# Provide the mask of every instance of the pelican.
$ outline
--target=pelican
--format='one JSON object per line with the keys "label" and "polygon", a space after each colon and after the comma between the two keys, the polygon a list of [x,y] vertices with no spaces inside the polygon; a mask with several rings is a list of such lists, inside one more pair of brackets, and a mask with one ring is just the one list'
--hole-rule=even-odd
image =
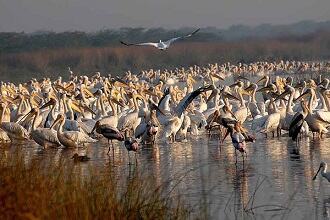
{"label": "pelican", "polygon": [[89,136],[82,132],[76,131],[63,131],[63,127],[65,122],[65,118],[64,114],[59,114],[51,127],[51,129],[57,124],[59,123],[59,125],[57,129],[57,136],[60,143],[66,148],[78,148],[80,143],[81,144],[96,142],[96,140],[89,137]]}
{"label": "pelican", "polygon": [[6,110],[7,106],[6,104],[2,103],[1,108],[2,106],[2,113],[0,119],[0,129],[2,129],[7,134],[11,141],[18,140],[27,140],[29,139],[29,135],[26,129],[19,124],[14,122],[3,122],[4,115]]}
{"label": "pelican", "polygon": [[33,117],[32,128],[32,130],[30,134],[31,138],[38,144],[43,147],[46,148],[50,146],[53,147],[57,147],[61,145],[57,137],[57,136],[56,132],[52,129],[48,128],[37,128],[36,122],[39,117],[39,109],[37,108],[32,108],[30,112],[28,113],[26,117]]}
{"label": "pelican", "polygon": [[315,180],[319,172],[321,171],[321,173],[322,177],[323,177],[328,180],[329,183],[330,181],[330,172],[327,172],[327,163],[326,163],[322,161],[319,166],[319,168],[317,172],[313,178],[313,180]]}
{"label": "pelican", "polygon": [[[184,117],[184,112],[190,103],[198,96],[203,92],[209,91],[210,87],[211,86],[205,86],[207,87],[202,87],[188,94],[180,101],[172,115],[170,114],[164,114],[159,108],[157,112],[158,114],[157,116],[160,123],[162,127],[162,139],[165,143],[169,137],[172,137],[172,141],[175,141],[175,135],[179,130],[181,127]],[[158,105],[162,105],[163,100],[160,104]]]}
{"label": "pelican", "polygon": [[119,42],[122,44],[128,46],[151,46],[155,47],[160,50],[165,50],[169,48],[172,43],[178,40],[190,37],[197,33],[200,29],[198,29],[193,32],[187,35],[173,38],[163,42],[163,41],[160,40],[158,43],[151,42],[143,43],[131,44],[133,43],[126,43],[122,41]]}
{"label": "pelican", "polygon": [[306,115],[305,120],[307,123],[310,129],[313,133],[314,135],[314,132],[318,133],[318,137],[321,138],[323,134],[328,132],[327,127],[329,127],[330,125],[330,112],[321,111],[317,111],[314,113],[312,112],[313,104],[313,98],[315,98],[315,93],[314,89],[308,88],[305,92],[298,97],[298,100],[309,95],[310,95],[309,101],[308,104],[304,110]]}

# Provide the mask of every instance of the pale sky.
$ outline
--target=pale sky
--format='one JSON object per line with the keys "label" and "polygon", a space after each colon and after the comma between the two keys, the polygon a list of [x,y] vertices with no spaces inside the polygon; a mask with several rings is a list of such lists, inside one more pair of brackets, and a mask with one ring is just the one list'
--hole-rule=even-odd
{"label": "pale sky", "polygon": [[93,31],[106,28],[131,27],[154,27],[177,28],[190,26],[191,27],[205,27],[212,26],[222,28],[235,24],[244,24],[253,26],[266,23],[277,24],[287,24],[297,22],[303,20],[310,20],[321,21],[330,20],[330,0],[0,0],[0,32],[7,31],[23,31],[30,32],[40,30],[61,31],[70,30]]}

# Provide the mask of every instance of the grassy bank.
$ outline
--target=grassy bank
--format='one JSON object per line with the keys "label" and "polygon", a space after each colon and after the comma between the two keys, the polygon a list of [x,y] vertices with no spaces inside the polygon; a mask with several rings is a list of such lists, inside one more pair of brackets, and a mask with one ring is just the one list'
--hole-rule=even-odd
{"label": "grassy bank", "polygon": [[330,32],[322,32],[302,38],[296,37],[287,37],[271,39],[264,39],[254,38],[231,42],[184,42],[178,43],[167,51],[160,51],[154,48],[136,47],[109,46],[105,47],[65,48],[43,49],[29,52],[9,53],[4,53],[0,54],[0,80],[16,81],[15,82],[28,80],[32,77],[40,78],[45,76],[55,78],[60,75],[65,78],[68,77],[67,67],[70,67],[77,74],[94,74],[95,71],[99,71],[105,74],[119,75],[128,70],[135,72],[150,68],[171,69],[182,66],[201,65],[205,65],[209,63],[238,62],[243,62],[247,63],[256,61],[292,60],[325,60],[330,59]]}
{"label": "grassy bank", "polygon": [[166,191],[164,186],[157,185],[152,177],[143,177],[134,172],[125,180],[118,180],[110,167],[103,170],[99,170],[89,167],[88,171],[89,175],[84,175],[79,168],[80,164],[69,161],[60,161],[59,163],[36,161],[26,163],[23,158],[22,152],[19,150],[13,154],[0,156],[0,219],[186,219],[189,215],[188,209],[184,206],[182,201],[177,196],[174,200]]}

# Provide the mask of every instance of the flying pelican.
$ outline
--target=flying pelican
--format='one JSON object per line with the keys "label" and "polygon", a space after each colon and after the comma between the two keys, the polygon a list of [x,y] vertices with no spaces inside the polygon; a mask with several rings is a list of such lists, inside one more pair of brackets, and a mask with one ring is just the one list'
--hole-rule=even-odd
{"label": "flying pelican", "polygon": [[143,43],[131,44],[133,43],[126,43],[122,41],[119,42],[122,44],[128,46],[151,46],[155,47],[160,50],[165,50],[169,48],[172,43],[178,40],[190,37],[195,34],[200,30],[200,28],[187,35],[173,38],[163,42],[161,39],[158,43],[151,42]]}
{"label": "flying pelican", "polygon": [[330,181],[330,172],[327,172],[327,163],[326,163],[322,161],[320,164],[319,168],[317,172],[313,178],[313,180],[315,180],[319,172],[321,171],[321,173],[322,177],[326,178],[328,181],[329,183]]}

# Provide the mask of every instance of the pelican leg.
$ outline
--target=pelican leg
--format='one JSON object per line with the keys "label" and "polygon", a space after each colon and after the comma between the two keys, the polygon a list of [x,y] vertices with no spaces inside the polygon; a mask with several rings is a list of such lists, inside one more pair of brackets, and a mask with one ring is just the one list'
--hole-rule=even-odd
{"label": "pelican leg", "polygon": [[130,160],[131,161],[130,159],[130,155],[128,150],[127,149],[128,158],[129,162],[128,165],[132,165],[131,164]]}
{"label": "pelican leg", "polygon": [[[107,155],[109,155],[110,149],[112,148],[114,154],[114,152],[113,143],[111,139],[111,144],[108,149]],[[109,144],[109,140],[108,138],[108,142]]]}

